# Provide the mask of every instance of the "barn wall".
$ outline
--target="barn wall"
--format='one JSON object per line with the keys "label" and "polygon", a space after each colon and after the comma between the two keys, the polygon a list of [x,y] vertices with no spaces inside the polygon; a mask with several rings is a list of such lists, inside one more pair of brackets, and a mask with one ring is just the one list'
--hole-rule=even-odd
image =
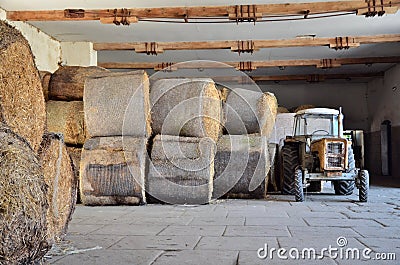
{"label": "barn wall", "polygon": [[[38,69],[44,71],[54,72],[58,67],[58,62],[60,61],[61,47],[60,42],[51,37],[38,29],[27,23],[15,21],[16,22],[7,21],[9,24],[14,26],[21,31],[23,35],[28,41],[31,47],[33,53],[35,57],[35,62]],[[6,14],[4,10],[0,8],[0,19],[6,20]]]}
{"label": "barn wall", "polygon": [[381,150],[381,124],[386,120],[391,122],[391,136],[392,142],[391,147],[391,153],[392,157],[391,162],[391,175],[400,178],[400,95],[400,64],[398,64],[387,71],[386,70],[384,77],[375,79],[368,83],[368,110],[370,115],[369,120],[369,127],[370,129],[366,139],[368,152],[366,153],[367,164],[373,175],[382,175]]}
{"label": "barn wall", "polygon": [[337,108],[342,107],[345,116],[344,123],[344,129],[355,129],[368,130],[368,119],[367,100],[366,96],[367,90],[367,83],[352,83],[348,82],[332,83],[325,82],[321,83],[309,83],[303,82],[301,83],[271,84],[259,84],[260,88],[264,91],[269,91],[274,93],[278,100],[279,105],[289,108],[306,104],[311,104],[320,107]]}

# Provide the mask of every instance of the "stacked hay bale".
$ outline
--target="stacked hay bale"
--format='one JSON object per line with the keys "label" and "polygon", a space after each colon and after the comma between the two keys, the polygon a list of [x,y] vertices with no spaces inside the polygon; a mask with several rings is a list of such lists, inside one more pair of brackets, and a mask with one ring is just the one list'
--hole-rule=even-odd
{"label": "stacked hay bale", "polygon": [[43,169],[45,182],[48,186],[48,191],[47,196],[49,207],[47,214],[48,229],[48,241],[53,242],[58,241],[64,237],[67,231],[69,220],[70,222],[75,207],[77,196],[77,182],[71,160],[64,142],[62,134],[48,133],[44,135],[42,144],[39,153],[39,159]]}
{"label": "stacked hay bale", "polygon": [[211,200],[213,187],[215,144],[222,132],[221,119],[221,102],[219,93],[211,79],[161,79],[152,84],[150,96],[152,108],[152,122],[154,133],[158,135],[154,139],[151,154],[151,163],[146,181],[146,189],[149,194],[157,199],[167,203],[178,204],[202,204],[207,203]]}
{"label": "stacked hay bale", "polygon": [[0,225],[1,229],[0,234],[0,264],[32,264],[39,261],[45,254],[49,247],[47,241],[47,229],[46,216],[48,205],[46,196],[47,192],[47,186],[44,180],[43,172],[38,159],[35,153],[31,148],[28,142],[13,132],[7,127],[0,123]]}
{"label": "stacked hay bale", "polygon": [[90,137],[84,144],[80,166],[80,193],[82,202],[87,205],[137,204],[146,202],[144,187],[145,170],[147,165],[147,137],[151,136],[149,101],[149,83],[147,75],[143,70],[124,73],[105,73],[90,77],[86,80],[83,100],[87,133]]}
{"label": "stacked hay bale", "polygon": [[80,66],[60,66],[52,75],[50,80],[49,89],[49,98],[54,100],[69,101],[83,101],[84,88],[85,82],[88,77],[109,72],[109,71],[103,68],[95,66],[84,67]]}
{"label": "stacked hay bale", "polygon": [[274,94],[242,89],[234,89],[228,94],[224,108],[226,122],[225,127],[225,135],[218,141],[215,161],[214,198],[218,198],[222,196],[245,198],[262,198],[266,195],[267,177],[274,156],[269,155],[268,140],[272,132],[274,126],[278,105]]}
{"label": "stacked hay bale", "polygon": [[16,133],[23,137],[30,144],[34,151],[38,152],[45,128],[46,118],[45,105],[40,77],[35,65],[34,60],[29,44],[19,31],[10,26],[4,22],[0,21],[0,104],[0,119],[12,129]]}
{"label": "stacked hay bale", "polygon": [[[62,133],[64,136],[64,143],[68,146],[67,150],[71,156],[80,157],[83,144],[87,138],[84,117],[83,99],[84,85],[86,80],[89,76],[110,72],[104,68],[93,66],[88,67],[76,66],[61,66],[52,74],[48,72],[41,72],[43,88],[46,100],[47,124],[47,131],[55,133]],[[77,159],[73,159],[75,177],[79,180],[79,163],[76,163]]]}
{"label": "stacked hay bale", "polygon": [[277,159],[273,165],[273,167],[270,172],[270,181],[272,185],[269,190],[275,192],[281,190],[281,180],[282,182],[281,175],[281,151],[285,140],[287,136],[293,136],[294,121],[295,113],[277,113],[276,120],[274,128],[270,138],[269,139],[269,143],[275,145],[276,154]]}
{"label": "stacked hay bale", "polygon": [[307,105],[302,105],[295,107],[294,106],[291,110],[291,112],[296,113],[299,111],[312,108],[315,108],[315,106],[310,104],[305,104]]}
{"label": "stacked hay bale", "polygon": [[51,72],[45,71],[39,71],[39,75],[41,80],[43,92],[44,98],[46,102],[49,100],[49,89],[51,74],[52,76]]}
{"label": "stacked hay bale", "polygon": [[48,131],[53,132],[61,132],[64,136],[64,141],[71,146],[82,146],[86,139],[86,133],[84,120],[83,105],[83,101],[73,101],[69,102],[65,101],[55,101],[51,100],[46,103],[47,111],[47,115]]}

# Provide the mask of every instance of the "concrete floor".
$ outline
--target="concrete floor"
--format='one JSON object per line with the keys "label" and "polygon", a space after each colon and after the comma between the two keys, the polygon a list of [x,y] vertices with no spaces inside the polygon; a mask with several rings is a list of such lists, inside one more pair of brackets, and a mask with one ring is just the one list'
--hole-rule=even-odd
{"label": "concrete floor", "polygon": [[[330,194],[313,195],[308,194],[304,203],[293,202],[293,196],[271,195],[265,200],[219,200],[209,205],[193,206],[151,205],[143,206],[91,207],[77,206],[66,240],[48,254],[48,263],[57,265],[86,264],[198,264],[205,265],[246,264],[250,265],[267,264],[400,264],[400,189],[378,186],[372,186],[370,190],[370,203],[358,203],[358,190],[351,196],[337,196]],[[365,255],[374,258],[376,253],[395,253],[397,260],[388,260],[384,261],[370,260],[359,261],[346,252],[351,247],[361,254],[366,247],[372,249],[372,253]],[[266,243],[269,251],[273,248],[283,248],[288,251],[280,256],[287,256],[286,260],[279,258],[276,251],[264,259],[259,259],[257,250],[264,247]],[[301,260],[296,260],[296,254],[295,247],[301,253],[304,248],[313,248],[321,259],[312,255]],[[337,237],[344,237],[348,244],[339,248]],[[332,252],[332,257],[322,248],[338,248]],[[344,253],[342,259],[339,253]],[[346,260],[346,255],[352,259]]]}

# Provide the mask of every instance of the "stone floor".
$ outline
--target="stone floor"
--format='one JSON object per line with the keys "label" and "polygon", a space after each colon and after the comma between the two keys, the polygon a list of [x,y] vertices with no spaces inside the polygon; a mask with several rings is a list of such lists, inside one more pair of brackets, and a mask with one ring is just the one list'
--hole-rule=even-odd
{"label": "stone floor", "polygon": [[[295,203],[292,196],[271,195],[265,200],[218,200],[209,205],[197,206],[179,206],[163,205],[100,207],[77,206],[66,240],[48,254],[48,263],[53,264],[139,264],[198,264],[205,265],[246,264],[250,265],[263,264],[400,264],[400,189],[373,185],[370,190],[370,203],[359,203],[357,193],[351,196],[337,196],[330,194],[307,194],[305,203]],[[391,253],[395,253],[397,260],[376,260],[376,254],[390,258]],[[276,250],[270,254],[272,248],[282,248],[280,258]],[[297,259],[297,253],[303,253],[306,259]],[[360,260],[352,258],[359,252]],[[331,249],[331,255],[323,248]],[[267,256],[262,260],[258,255]],[[263,251],[266,246],[268,255]],[[342,241],[337,242],[340,236]]]}

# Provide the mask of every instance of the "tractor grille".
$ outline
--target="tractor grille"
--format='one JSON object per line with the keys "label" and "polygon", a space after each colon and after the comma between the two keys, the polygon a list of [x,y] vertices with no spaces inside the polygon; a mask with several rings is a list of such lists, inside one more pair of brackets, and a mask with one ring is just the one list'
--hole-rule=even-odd
{"label": "tractor grille", "polygon": [[341,142],[329,142],[331,143],[327,143],[327,153],[330,154],[343,154],[344,148],[344,144]]}
{"label": "tractor grille", "polygon": [[342,157],[328,157],[328,167],[333,168],[338,168],[342,167],[343,160]]}
{"label": "tractor grille", "polygon": [[325,169],[330,170],[343,170],[345,166],[345,143],[343,142],[328,142],[326,145],[326,165]]}

